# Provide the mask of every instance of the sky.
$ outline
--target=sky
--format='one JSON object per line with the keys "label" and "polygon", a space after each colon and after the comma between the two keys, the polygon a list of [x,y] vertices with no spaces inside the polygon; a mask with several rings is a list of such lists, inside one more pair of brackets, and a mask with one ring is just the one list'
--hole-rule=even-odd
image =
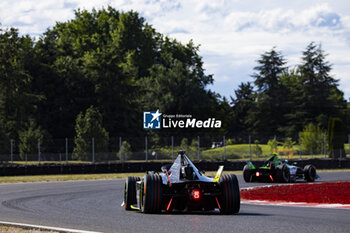
{"label": "sky", "polygon": [[258,1],[246,0],[182,0],[91,0],[0,0],[0,22],[2,28],[14,27],[18,28],[21,34],[28,34],[35,37],[42,35],[49,28],[54,26],[56,22],[63,22],[74,18],[74,10],[79,8],[89,10],[93,8],[100,9],[109,5],[119,10],[126,11],[133,10],[139,12],[141,16],[159,32],[182,42],[186,43],[192,39],[195,44],[200,45],[199,55],[203,57],[206,74],[213,74],[214,84],[209,86],[208,88],[228,98],[234,96],[234,92],[241,82],[254,81],[251,76],[254,72],[253,68],[257,65],[256,61],[262,53],[270,50],[274,47],[283,54],[288,63],[288,67],[292,68],[301,63],[301,56],[302,52],[310,42],[321,43],[323,49],[328,54],[327,59],[333,66],[331,75],[339,81],[339,88],[344,92],[346,100],[350,98],[350,5],[347,0],[334,0],[330,1],[314,0],[262,0]]}

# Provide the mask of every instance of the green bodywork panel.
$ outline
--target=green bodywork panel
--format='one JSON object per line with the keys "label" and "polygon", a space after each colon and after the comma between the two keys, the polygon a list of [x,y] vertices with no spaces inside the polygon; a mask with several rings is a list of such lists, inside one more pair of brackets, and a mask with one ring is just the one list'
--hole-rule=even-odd
{"label": "green bodywork panel", "polygon": [[[259,168],[260,169],[265,169],[269,170],[270,168],[270,163],[273,162],[275,168],[279,165],[283,163],[278,159],[278,155],[275,153],[265,161],[264,165]],[[248,160],[247,165],[248,165],[250,169],[255,169],[256,167],[249,161]],[[287,164],[285,164],[288,166],[291,166]]]}
{"label": "green bodywork panel", "polygon": [[248,160],[247,165],[248,165],[250,169],[255,169],[255,166],[249,161]]}
{"label": "green bodywork panel", "polygon": [[277,154],[275,152],[271,157],[266,160],[264,166],[260,167],[260,169],[270,169],[270,162],[273,162],[274,164],[275,169],[277,166],[278,165],[282,164],[282,163],[278,158]]}

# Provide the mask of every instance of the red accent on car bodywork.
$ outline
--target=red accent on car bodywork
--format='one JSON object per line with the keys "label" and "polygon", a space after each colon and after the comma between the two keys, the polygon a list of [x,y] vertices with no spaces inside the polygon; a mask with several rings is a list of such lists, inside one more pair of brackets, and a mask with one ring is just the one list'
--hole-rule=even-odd
{"label": "red accent on car bodywork", "polygon": [[171,198],[167,206],[166,211],[170,211],[168,210],[170,209],[173,198]]}
{"label": "red accent on car bodywork", "polygon": [[165,169],[167,177],[168,177],[168,179],[170,187],[172,186],[169,175],[167,169]]}
{"label": "red accent on car bodywork", "polygon": [[221,209],[221,206],[220,205],[217,197],[215,197],[216,199],[217,204],[219,209]]}

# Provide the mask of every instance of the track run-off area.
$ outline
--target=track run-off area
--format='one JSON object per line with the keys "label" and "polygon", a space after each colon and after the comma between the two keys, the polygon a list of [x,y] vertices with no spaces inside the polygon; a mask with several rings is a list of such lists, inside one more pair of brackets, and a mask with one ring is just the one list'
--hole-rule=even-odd
{"label": "track run-off area", "polygon": [[[236,215],[221,215],[215,211],[207,213],[181,213],[144,214],[134,211],[125,211],[121,204],[123,200],[124,179],[115,180],[78,181],[25,183],[7,184],[0,184],[0,221],[64,228],[102,232],[191,232],[195,233],[218,232],[349,232],[350,226],[350,209],[307,207],[247,204],[242,202],[240,212]],[[350,181],[350,172],[319,172],[321,178],[316,182],[341,181]],[[267,185],[262,183],[245,183],[241,175],[237,175],[241,188]]]}

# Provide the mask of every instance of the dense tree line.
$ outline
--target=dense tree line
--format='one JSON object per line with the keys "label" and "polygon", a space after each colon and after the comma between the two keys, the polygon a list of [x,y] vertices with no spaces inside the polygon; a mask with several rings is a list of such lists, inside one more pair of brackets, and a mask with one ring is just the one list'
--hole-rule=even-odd
{"label": "dense tree line", "polygon": [[[338,88],[338,81],[330,75],[331,67],[321,46],[313,43],[309,44],[302,55],[302,64],[292,69],[287,67],[287,63],[282,54],[274,48],[262,54],[252,76],[255,82],[242,83],[234,93],[230,101],[209,90],[207,86],[213,83],[213,76],[205,73],[198,46],[191,41],[185,45],[158,32],[134,11],[121,12],[109,7],[101,10],[76,10],[74,19],[64,22],[59,22],[37,39],[20,35],[17,29],[12,28],[0,30],[0,153],[6,153],[10,139],[28,142],[39,135],[42,140],[56,138],[75,137],[75,142],[81,142],[75,149],[81,151],[91,143],[81,135],[93,135],[86,127],[98,127],[97,132],[105,138],[120,136],[142,136],[148,134],[160,140],[165,135],[192,135],[202,133],[206,135],[226,135],[238,141],[247,140],[246,135],[251,134],[264,140],[276,134],[285,137],[296,138],[301,130],[309,123],[313,123],[326,131],[330,118],[336,117],[347,122],[347,106],[342,93]],[[142,112],[157,109],[167,114],[176,113],[191,114],[195,117],[203,119],[214,117],[223,121],[223,127],[218,130],[179,129],[155,131],[147,131],[142,129]],[[21,145],[19,149],[29,153],[31,146]],[[97,126],[87,122],[93,118],[98,122]],[[103,141],[100,147],[106,147]]]}
{"label": "dense tree line", "polygon": [[254,82],[242,83],[235,92],[235,97],[231,97],[232,111],[234,122],[239,122],[238,126],[234,123],[231,127],[232,131],[239,135],[248,132],[258,138],[267,138],[273,135],[279,135],[283,137],[291,137],[295,139],[305,126],[312,123],[324,130],[327,130],[329,120],[332,118],[340,118],[343,122],[347,122],[347,102],[345,101],[343,92],[338,89],[338,81],[330,75],[331,67],[321,46],[311,42],[302,53],[302,63],[294,68],[287,68],[286,61],[281,52],[279,52],[274,48],[269,51],[264,53],[257,62],[258,64],[254,69],[256,72],[252,75]]}
{"label": "dense tree line", "polygon": [[[208,84],[213,84],[213,77],[204,73],[202,58],[198,54],[199,47],[192,42],[183,44],[157,32],[135,12],[120,12],[108,6],[107,9],[87,11],[79,10],[75,12],[75,18],[66,22],[59,22],[36,40],[28,36],[20,36],[17,29],[12,28],[0,31],[0,63],[1,67],[0,82],[0,141],[7,145],[10,138],[16,140],[32,135],[39,130],[50,138],[73,138],[76,134],[76,118],[94,105],[103,117],[103,125],[110,137],[123,136],[141,136],[152,132],[142,130],[142,112],[159,109],[163,113],[190,113],[201,118],[213,116],[220,104],[217,96],[206,88]],[[171,130],[172,135],[178,130]]]}

